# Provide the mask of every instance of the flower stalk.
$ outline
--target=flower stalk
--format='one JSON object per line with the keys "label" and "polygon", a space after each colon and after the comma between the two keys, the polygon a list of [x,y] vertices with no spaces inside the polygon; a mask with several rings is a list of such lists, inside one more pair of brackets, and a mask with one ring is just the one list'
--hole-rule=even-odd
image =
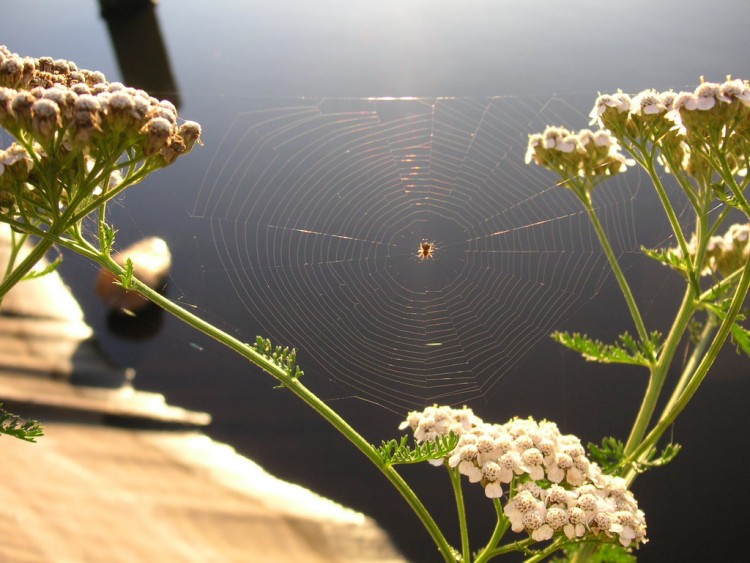
{"label": "flower stalk", "polygon": [[[168,165],[200,143],[200,125],[178,119],[175,106],[61,60],[21,58],[0,45],[0,125],[16,139],[10,147],[0,150],[0,220],[14,228],[9,265],[0,284],[0,298],[27,275],[55,244],[85,256],[114,274],[125,290],[134,291],[267,372],[322,417],[369,459],[409,504],[446,562],[483,562],[513,551],[525,552],[530,562],[543,560],[562,548],[576,549],[574,561],[584,561],[605,543],[631,550],[647,542],[645,517],[628,487],[642,469],[650,463],[658,441],[691,400],[733,330],[750,343],[750,333],[736,324],[750,285],[750,225],[732,225],[723,236],[717,235],[733,208],[750,215],[747,197],[750,118],[750,84],[728,78],[724,84],[703,83],[692,93],[645,91],[632,98],[622,93],[600,96],[590,116],[603,129],[572,132],[556,126],[530,137],[526,159],[553,170],[583,204],[626,303],[639,340],[623,334],[621,344],[605,346],[581,337],[560,340],[596,350],[586,358],[646,366],[650,378],[626,444],[588,455],[576,436],[562,434],[553,422],[515,418],[502,425],[486,423],[469,409],[437,405],[409,413],[400,428],[412,431],[414,448],[407,447],[406,436],[400,444],[375,448],[333,410],[302,384],[294,350],[275,348],[260,337],[255,346],[244,343],[189,312],[139,281],[131,262],[122,267],[111,256],[115,230],[106,223],[106,203],[153,172]],[[647,253],[684,276],[687,287],[664,342],[650,333],[596,210],[592,194],[608,178],[637,163],[645,169],[653,182],[677,247]],[[460,531],[461,551],[454,550],[423,503],[395,469],[395,464],[423,461],[446,468],[453,490]],[[473,555],[462,478],[479,485],[496,510],[497,522],[487,543]],[[698,312],[708,317],[682,374],[656,424],[654,414],[676,354]],[[687,205],[678,207],[661,180],[664,173],[675,178]],[[98,239],[95,244],[86,238],[81,221],[93,214],[97,215]],[[683,225],[674,209],[688,207],[695,213],[689,224]],[[19,249],[30,235],[39,240],[20,262]],[[701,291],[701,278],[710,275],[715,280],[709,289]],[[525,537],[501,545],[509,530]]]}

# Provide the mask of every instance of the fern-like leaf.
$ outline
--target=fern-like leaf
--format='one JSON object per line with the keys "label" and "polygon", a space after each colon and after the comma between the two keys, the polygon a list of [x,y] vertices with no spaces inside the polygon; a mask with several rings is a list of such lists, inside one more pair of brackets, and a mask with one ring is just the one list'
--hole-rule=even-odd
{"label": "fern-like leaf", "polygon": [[645,366],[649,366],[660,346],[661,334],[653,331],[646,342],[638,342],[627,333],[620,335],[618,344],[607,344],[579,333],[555,332],[551,336],[557,342],[579,353],[588,361],[604,363],[618,363]]}
{"label": "fern-like leaf", "polygon": [[132,282],[134,274],[134,268],[132,260],[129,258],[127,258],[125,266],[125,273],[121,277],[119,282],[123,289],[127,290],[131,289]]}
{"label": "fern-like leaf", "polygon": [[750,356],[750,331],[735,322],[731,328],[731,337],[737,353],[743,353],[748,356]]}
{"label": "fern-like leaf", "polygon": [[34,269],[25,274],[22,280],[27,280],[39,278],[49,274],[55,271],[62,262],[62,256],[59,256],[53,261],[49,263],[42,268],[38,269]]}
{"label": "fern-like leaf", "polygon": [[647,460],[633,464],[634,469],[639,473],[642,473],[650,469],[657,467],[661,467],[671,462],[681,450],[681,444],[669,443],[664,448],[661,453],[657,456],[656,451],[653,451]]}
{"label": "fern-like leaf", "polygon": [[717,182],[711,184],[711,188],[715,196],[721,201],[727,205],[742,211],[742,207],[738,199],[728,186],[723,183]]}
{"label": "fern-like leaf", "polygon": [[689,271],[689,265],[684,258],[679,255],[674,249],[650,249],[642,246],[641,251],[648,257],[686,275]]}
{"label": "fern-like leaf", "polygon": [[0,434],[4,434],[12,436],[25,441],[36,442],[36,438],[43,436],[44,434],[43,428],[39,422],[34,420],[25,420],[9,412],[2,408],[2,403],[0,403]]}
{"label": "fern-like leaf", "polygon": [[284,371],[291,379],[299,379],[304,373],[297,364],[297,354],[295,348],[276,346],[274,347],[269,339],[258,336],[256,339],[255,350]]}
{"label": "fern-like leaf", "polygon": [[616,474],[621,466],[625,457],[624,450],[624,443],[612,437],[606,437],[602,439],[601,446],[591,443],[587,444],[591,460],[596,462],[602,469],[605,474]]}
{"label": "fern-like leaf", "polygon": [[111,254],[114,243],[115,237],[117,231],[112,227],[104,222],[100,222],[99,227],[100,249],[102,253],[108,256]]}
{"label": "fern-like leaf", "polygon": [[458,443],[458,436],[452,432],[447,435],[437,437],[433,440],[413,444],[413,447],[409,445],[409,436],[404,436],[399,440],[393,439],[387,442],[383,441],[381,446],[376,449],[384,463],[391,465],[400,464],[413,464],[431,460],[444,458],[450,455]]}
{"label": "fern-like leaf", "polygon": [[[746,312],[739,312],[731,328],[731,338],[732,342],[735,346],[735,350],[738,354],[743,353],[750,357],[750,332],[739,323],[746,319]],[[719,303],[708,305],[705,307],[722,320],[726,319],[726,314],[731,302],[725,300]]]}
{"label": "fern-like leaf", "polygon": [[[614,475],[621,474],[626,465],[625,462],[624,443],[612,437],[605,437],[602,441],[601,446],[591,443],[587,444],[591,460],[595,461],[602,469],[604,473]],[[632,466],[638,473],[642,473],[650,469],[663,466],[671,462],[681,450],[680,444],[671,443],[666,445],[659,455],[654,449],[645,461],[633,462]]]}

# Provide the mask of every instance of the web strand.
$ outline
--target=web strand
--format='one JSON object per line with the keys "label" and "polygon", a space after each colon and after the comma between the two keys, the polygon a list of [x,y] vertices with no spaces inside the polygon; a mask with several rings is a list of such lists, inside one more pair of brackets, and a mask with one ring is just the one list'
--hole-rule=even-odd
{"label": "web strand", "polygon": [[[586,122],[571,104],[559,98],[540,100],[528,97],[477,99],[346,99],[300,100],[286,106],[262,108],[238,115],[218,148],[195,203],[194,215],[209,221],[214,243],[239,300],[267,334],[315,359],[319,368],[361,397],[398,410],[438,402],[456,405],[488,394],[559,321],[597,293],[607,274],[606,262],[586,216],[570,194],[541,169],[523,164],[528,135],[549,123]],[[637,250],[631,208],[636,188],[616,179],[598,190],[596,204],[619,252]],[[421,243],[430,243],[430,256],[420,256]]]}

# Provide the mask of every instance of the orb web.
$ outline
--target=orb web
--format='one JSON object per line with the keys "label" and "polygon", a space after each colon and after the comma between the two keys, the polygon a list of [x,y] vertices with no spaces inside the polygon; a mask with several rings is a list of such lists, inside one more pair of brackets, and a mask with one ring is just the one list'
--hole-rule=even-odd
{"label": "orb web", "polygon": [[[193,214],[208,221],[216,249],[238,299],[257,321],[264,335],[299,349],[307,371],[322,372],[348,387],[354,394],[397,410],[435,403],[459,404],[487,394],[562,318],[596,293],[609,271],[588,219],[571,193],[556,184],[550,172],[523,163],[528,135],[550,124],[586,122],[581,109],[561,98],[497,98],[254,100],[257,107],[236,116],[218,148],[197,197]],[[615,178],[596,191],[594,200],[619,252],[636,249],[630,203],[637,189]],[[429,259],[420,254],[425,241],[432,247]]]}

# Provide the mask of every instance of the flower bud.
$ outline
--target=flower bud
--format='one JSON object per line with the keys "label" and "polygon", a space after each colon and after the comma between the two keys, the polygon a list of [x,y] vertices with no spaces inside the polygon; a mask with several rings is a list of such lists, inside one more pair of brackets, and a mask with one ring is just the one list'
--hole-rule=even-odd
{"label": "flower bud", "polygon": [[99,114],[101,105],[96,96],[85,94],[80,96],[74,101],[73,112],[73,121],[71,125],[71,132],[73,141],[76,146],[82,146],[88,144],[95,132],[100,131],[100,119]]}
{"label": "flower bud", "polygon": [[108,104],[108,109],[104,123],[106,124],[106,130],[110,130],[118,132],[127,131],[133,126],[137,124],[134,114],[135,103],[131,95],[123,91],[116,91],[109,97]]}
{"label": "flower bud", "polygon": [[15,90],[14,90],[0,86],[0,126],[7,128],[9,128],[14,119],[12,108],[12,101],[15,95]]}
{"label": "flower bud", "polygon": [[11,109],[18,124],[19,125],[24,128],[28,128],[31,123],[31,107],[36,100],[34,96],[29,91],[17,91],[11,103]]}
{"label": "flower bud", "polygon": [[149,120],[142,128],[141,133],[146,135],[143,146],[143,151],[144,155],[149,156],[153,155],[159,152],[164,148],[168,146],[172,129],[170,122],[160,117],[156,117]]}
{"label": "flower bud", "polygon": [[20,86],[24,71],[24,62],[22,58],[16,55],[12,55],[5,58],[1,64],[0,62],[0,85],[15,88]]}
{"label": "flower bud", "polygon": [[17,143],[14,143],[5,150],[0,150],[0,186],[4,186],[11,189],[25,181],[33,167],[33,162],[26,149]]}
{"label": "flower bud", "polygon": [[186,148],[185,152],[189,152],[193,147],[196,142],[200,145],[203,144],[200,137],[202,132],[201,127],[197,122],[191,121],[185,121],[180,127],[178,133],[183,140]]}
{"label": "flower bud", "polygon": [[60,110],[58,105],[50,99],[42,98],[34,102],[31,107],[32,122],[31,127],[35,135],[40,142],[49,140],[57,130],[60,125]]}

